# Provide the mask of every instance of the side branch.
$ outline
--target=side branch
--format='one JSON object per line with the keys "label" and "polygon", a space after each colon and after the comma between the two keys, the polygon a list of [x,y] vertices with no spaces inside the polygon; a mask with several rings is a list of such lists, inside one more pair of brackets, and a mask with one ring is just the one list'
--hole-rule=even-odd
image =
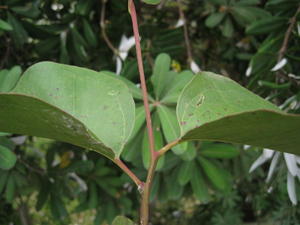
{"label": "side branch", "polygon": [[116,49],[108,37],[106,31],[105,18],[106,6],[107,0],[101,0],[102,4],[101,11],[100,19],[100,23],[101,33],[103,38],[105,42],[115,55],[119,56],[119,52],[118,49]]}
{"label": "side branch", "polygon": [[294,27],[297,20],[297,17],[300,12],[300,4],[295,14],[294,15],[290,20],[290,24],[285,34],[284,40],[282,46],[279,51],[278,56],[277,62],[280,62],[282,58],[283,58],[288,46],[288,44],[293,28]]}
{"label": "side branch", "polygon": [[131,178],[135,183],[138,187],[139,189],[143,189],[144,184],[130,169],[119,159],[114,159],[115,164],[116,164]]}

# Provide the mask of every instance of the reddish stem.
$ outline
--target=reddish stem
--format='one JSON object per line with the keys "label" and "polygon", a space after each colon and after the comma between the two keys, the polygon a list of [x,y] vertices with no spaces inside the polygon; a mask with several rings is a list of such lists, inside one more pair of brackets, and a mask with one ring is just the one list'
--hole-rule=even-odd
{"label": "reddish stem", "polygon": [[156,153],[155,154],[155,149],[153,131],[151,117],[150,109],[149,107],[147,89],[145,79],[143,64],[141,49],[140,44],[140,38],[137,20],[137,17],[135,7],[133,0],[129,0],[128,5],[132,21],[133,29],[135,40],[137,59],[140,78],[142,91],[143,95],[143,99],[146,117],[146,119],[148,134],[150,149],[152,158],[154,158]]}
{"label": "reddish stem", "polygon": [[115,160],[114,158],[114,162],[129,176],[135,183],[138,187],[139,189],[143,189],[144,185],[144,182],[140,181],[140,179],[125,165],[120,159],[116,158]]}

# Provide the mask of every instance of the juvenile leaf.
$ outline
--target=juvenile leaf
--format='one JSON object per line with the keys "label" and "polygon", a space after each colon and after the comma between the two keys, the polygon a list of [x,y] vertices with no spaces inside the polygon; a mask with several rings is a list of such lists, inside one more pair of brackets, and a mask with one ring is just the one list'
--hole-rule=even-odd
{"label": "juvenile leaf", "polygon": [[228,189],[228,183],[225,176],[224,177],[220,169],[210,161],[206,159],[203,157],[198,157],[199,161],[205,173],[213,185],[217,188],[224,191],[224,190]]}
{"label": "juvenile leaf", "polygon": [[82,68],[48,62],[42,62],[34,65],[27,70],[18,83],[15,89],[11,92],[0,94],[0,131],[4,132],[24,134],[49,138],[67,142],[92,150],[96,151],[111,159],[120,155],[124,146],[128,139],[132,130],[134,122],[134,103],[131,95],[125,84],[118,80],[104,74]]}
{"label": "juvenile leaf", "polygon": [[222,21],[226,14],[223,12],[219,13],[218,11],[217,13],[213,13],[209,16],[206,18],[205,23],[206,26],[212,28],[216,26]]}
{"label": "juvenile leaf", "polygon": [[9,149],[1,145],[0,146],[0,169],[7,170],[11,169],[15,164],[17,159],[15,154]]}
{"label": "juvenile leaf", "polygon": [[[178,122],[176,118],[176,114],[175,110],[173,110],[165,106],[161,105],[159,105],[157,109],[158,109],[158,114],[161,122],[164,135],[168,143],[172,142],[180,137],[180,130]],[[182,143],[184,144],[177,145],[172,148],[173,152],[177,154],[182,154],[187,148],[187,143]]]}
{"label": "juvenile leaf", "polygon": [[156,57],[155,62],[152,78],[151,76],[151,79],[154,85],[154,90],[156,98],[157,99],[159,99],[164,88],[167,83],[166,81],[168,80],[167,74],[170,68],[171,63],[171,59],[170,56],[164,53],[161,54]]}
{"label": "juvenile leaf", "polygon": [[211,158],[231,158],[235,157],[239,154],[239,150],[235,147],[233,145],[223,144],[211,144],[207,146],[207,147],[200,150],[200,154],[203,156]]}
{"label": "juvenile leaf", "polygon": [[193,140],[205,140],[245,144],[272,149],[284,152],[288,152],[296,154],[300,153],[299,147],[300,143],[299,135],[300,131],[300,116],[281,112],[276,106],[245,89],[235,82],[222,76],[207,72],[202,72],[193,79],[185,88],[178,102],[177,109],[177,117],[180,124],[182,141]]}

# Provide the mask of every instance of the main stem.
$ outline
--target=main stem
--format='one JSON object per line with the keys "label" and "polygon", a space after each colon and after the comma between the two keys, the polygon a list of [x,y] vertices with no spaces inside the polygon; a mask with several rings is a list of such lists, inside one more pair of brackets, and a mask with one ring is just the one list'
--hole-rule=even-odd
{"label": "main stem", "polygon": [[136,12],[135,7],[133,0],[128,0],[128,7],[131,17],[134,35],[135,39],[136,51],[137,59],[142,91],[143,95],[143,99],[146,117],[147,128],[148,132],[149,143],[151,155],[151,160],[146,182],[144,185],[142,192],[141,208],[140,215],[140,225],[148,225],[149,215],[149,199],[151,188],[152,181],[154,176],[155,170],[159,156],[159,155],[155,150],[153,131],[152,125],[151,116],[148,100],[148,96],[144,72],[142,56],[140,44],[140,37],[139,32]]}

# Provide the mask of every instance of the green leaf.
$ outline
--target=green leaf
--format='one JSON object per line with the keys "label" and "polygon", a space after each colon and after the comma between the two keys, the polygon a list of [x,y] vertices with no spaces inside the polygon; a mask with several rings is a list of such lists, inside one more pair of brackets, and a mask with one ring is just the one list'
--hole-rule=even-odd
{"label": "green leaf", "polygon": [[11,169],[15,164],[17,159],[15,154],[9,149],[1,145],[0,146],[0,169],[7,170]]}
{"label": "green leaf", "polygon": [[203,203],[207,203],[210,199],[210,195],[209,194],[207,185],[201,172],[199,168],[195,166],[193,169],[191,183],[192,189],[196,198]]}
{"label": "green leaf", "polygon": [[163,103],[167,103],[167,104],[171,103],[172,104],[176,104],[181,92],[188,82],[190,82],[193,77],[194,77],[194,73],[190,71],[187,70],[175,75],[171,82],[165,87],[165,91],[163,97],[161,101]]}
{"label": "green leaf", "polygon": [[184,186],[185,185],[191,180],[193,172],[195,165],[194,161],[186,161],[182,163],[180,167],[177,179],[180,185]]}
{"label": "green leaf", "polygon": [[96,183],[95,184],[94,182],[89,185],[89,199],[88,201],[89,209],[93,209],[97,207],[98,205],[98,192],[97,188]]}
{"label": "green leaf", "polygon": [[10,173],[7,179],[7,182],[5,190],[4,196],[7,202],[11,203],[13,201],[15,194],[16,185],[13,177]]}
{"label": "green leaf", "polygon": [[160,3],[162,1],[160,0],[141,0],[145,3],[155,5]]}
{"label": "green leaf", "polygon": [[154,85],[154,90],[156,98],[157,99],[159,99],[160,98],[164,88],[165,88],[165,86],[168,82],[168,77],[167,75],[170,69],[171,60],[170,56],[164,53],[158,55],[155,60],[155,66],[154,64],[153,74],[151,78],[152,82]]}
{"label": "green leaf", "polygon": [[225,77],[208,72],[202,72],[193,79],[186,87],[182,93],[177,106],[177,117],[180,123],[182,141],[195,140],[205,140],[245,144],[272,149],[284,152],[288,152],[296,154],[300,153],[299,147],[300,143],[299,135],[300,131],[300,116],[281,112],[276,106],[252,93],[235,82]]}
{"label": "green leaf", "polygon": [[77,67],[47,62],[36,64],[28,69],[24,74],[15,88],[12,92],[0,94],[0,131],[4,132],[24,134],[49,138],[67,142],[92,150],[96,151],[111,159],[119,157],[132,131],[134,122],[134,103],[131,95],[126,85],[118,80],[104,74],[90,70]]}
{"label": "green leaf", "polygon": [[129,219],[123,216],[118,216],[113,220],[112,225],[135,225],[135,223]]}
{"label": "green leaf", "polygon": [[224,36],[229,38],[232,37],[233,33],[234,33],[234,29],[231,19],[228,17],[225,21],[225,22],[221,29],[222,29],[222,32]]}
{"label": "green leaf", "polygon": [[[128,87],[134,99],[142,100],[143,98],[142,94],[141,89],[137,87],[134,83],[127,79],[122,76],[120,76],[116,74],[109,71],[102,71],[100,72],[110,76],[115,77],[113,78],[118,79],[125,83]],[[153,98],[149,95],[148,98],[149,100]]]}
{"label": "green leaf", "polygon": [[0,20],[0,29],[4,30],[5,31],[9,31],[13,30],[13,28],[10,24],[5,21],[1,19]]}
{"label": "green leaf", "polygon": [[287,18],[277,17],[268,17],[254,22],[250,25],[247,27],[246,32],[248,34],[255,35],[262,34],[266,34],[279,29],[282,27],[285,27],[287,24]]}
{"label": "green leaf", "polygon": [[[162,137],[160,121],[158,116],[156,112],[153,117],[153,132],[155,147],[155,151],[156,151],[160,150],[163,146],[163,137]],[[150,164],[150,151],[149,140],[148,135],[147,128],[145,128],[143,142],[142,149],[142,153],[143,163],[146,169],[148,169]],[[158,172],[163,167],[165,159],[165,158],[164,154],[158,161],[156,169]]]}
{"label": "green leaf", "polygon": [[266,18],[271,16],[272,15],[268,12],[262,9],[257,7],[245,6],[235,6],[231,8],[231,13],[235,19],[236,22],[244,26],[245,25],[251,23],[256,20]]}
{"label": "green leaf", "polygon": [[210,161],[202,157],[198,157],[199,161],[205,173],[213,185],[220,190],[221,190],[223,191],[228,190],[229,186],[228,182],[222,172],[220,168],[219,168],[214,164]]}
{"label": "green leaf", "polygon": [[166,182],[168,199],[171,200],[177,200],[181,197],[184,190],[184,188],[182,185],[181,186],[177,180],[179,168],[177,168],[173,170],[170,175],[166,177],[165,182]]}
{"label": "green leaf", "polygon": [[3,92],[7,92],[14,88],[16,85],[20,77],[22,72],[20,67],[19,66],[15,66],[10,70],[8,71],[4,70],[0,71],[0,93]]}
{"label": "green leaf", "polygon": [[138,106],[135,111],[135,123],[134,128],[131,135],[131,139],[135,137],[137,133],[138,133],[145,122],[146,118],[145,117],[145,112],[144,105],[140,105],[142,106]]}
{"label": "green leaf", "polygon": [[206,18],[205,23],[206,26],[212,28],[216,26],[221,23],[221,22],[225,16],[226,14],[223,12],[216,12],[218,13],[213,13]]}
{"label": "green leaf", "polygon": [[85,39],[87,40],[87,44],[92,47],[97,47],[98,41],[98,40],[94,32],[93,31],[91,26],[86,19],[83,19],[83,27]]}
{"label": "green leaf", "polygon": [[8,171],[2,171],[0,175],[0,194],[1,194],[5,187],[7,183],[7,180],[9,173]]}
{"label": "green leaf", "polygon": [[201,149],[200,154],[203,156],[211,158],[233,158],[239,155],[239,151],[235,146],[226,144],[219,144],[212,143],[214,144],[209,144],[209,145],[202,148]]}
{"label": "green leaf", "polygon": [[187,143],[187,147],[186,151],[179,155],[180,158],[185,161],[192,161],[197,155],[197,151],[195,145],[195,143],[193,142],[189,142]]}
{"label": "green leaf", "polygon": [[27,42],[28,37],[28,33],[27,32],[24,28],[22,24],[10,13],[8,13],[8,21],[7,21],[13,28],[12,32],[11,30],[10,32],[12,36],[14,41],[16,44],[17,48],[21,48],[24,43]]}
{"label": "green leaf", "polygon": [[[174,110],[162,105],[160,105],[156,108],[159,110],[157,110],[162,126],[163,131],[165,138],[167,141],[169,143],[179,138],[180,136],[180,128],[178,122],[176,118],[176,114],[175,110]],[[184,144],[177,145],[172,148],[173,152],[177,154],[182,154],[187,148],[187,143],[182,143]]]}

